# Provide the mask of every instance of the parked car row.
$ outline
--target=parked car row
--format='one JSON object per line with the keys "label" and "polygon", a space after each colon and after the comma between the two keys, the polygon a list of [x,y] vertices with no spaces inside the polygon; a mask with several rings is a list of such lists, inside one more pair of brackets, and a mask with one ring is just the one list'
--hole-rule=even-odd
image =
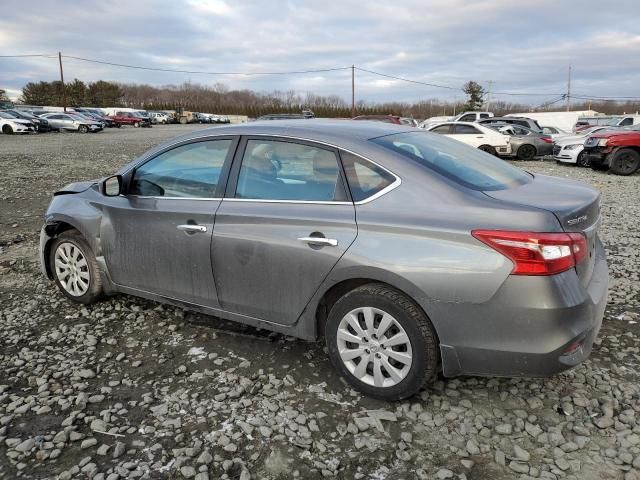
{"label": "parked car row", "polygon": [[4,134],[25,133],[41,133],[53,131],[74,131],[82,133],[99,132],[106,128],[118,128],[123,126],[144,127],[150,127],[154,124],[186,123],[203,123],[226,124],[231,123],[228,116],[180,110],[176,111],[148,111],[129,108],[108,108],[70,107],[65,110],[60,107],[37,107],[23,108],[1,109],[0,126],[0,132]]}

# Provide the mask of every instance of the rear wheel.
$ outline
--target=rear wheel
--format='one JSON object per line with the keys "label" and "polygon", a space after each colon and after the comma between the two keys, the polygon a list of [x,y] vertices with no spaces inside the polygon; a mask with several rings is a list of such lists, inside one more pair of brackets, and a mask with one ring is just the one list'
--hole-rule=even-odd
{"label": "rear wheel", "polygon": [[431,379],[435,377],[439,367],[438,342],[430,321],[414,301],[399,291],[382,284],[369,284],[354,289],[337,301],[330,311],[325,331],[325,337],[331,362],[349,384],[366,395],[383,400],[399,400],[414,395]]}
{"label": "rear wheel", "polygon": [[85,304],[91,304],[98,300],[102,292],[102,284],[97,263],[90,247],[78,231],[69,230],[54,239],[50,251],[49,261],[50,269],[53,274],[56,285],[65,296],[75,302]]}
{"label": "rear wheel", "polygon": [[492,155],[496,155],[496,152],[495,148],[489,145],[482,145],[477,148],[482,151],[483,151]]}
{"label": "rear wheel", "polygon": [[187,123],[187,118],[183,117],[182,118],[181,117],[179,121],[180,123],[181,124],[187,124],[188,122]]}
{"label": "rear wheel", "polygon": [[582,167],[590,167],[591,165],[590,159],[586,156],[585,156],[584,152],[580,152],[577,158],[576,162],[577,166]]}
{"label": "rear wheel", "polygon": [[630,175],[637,171],[640,167],[640,153],[632,149],[625,148],[616,151],[612,156],[610,162],[610,171],[618,175]]}
{"label": "rear wheel", "polygon": [[537,152],[535,147],[532,145],[526,144],[519,147],[517,151],[517,158],[521,160],[530,160],[534,158]]}
{"label": "rear wheel", "polygon": [[5,134],[13,134],[14,132],[11,126],[9,125],[4,125],[2,128],[2,133]]}

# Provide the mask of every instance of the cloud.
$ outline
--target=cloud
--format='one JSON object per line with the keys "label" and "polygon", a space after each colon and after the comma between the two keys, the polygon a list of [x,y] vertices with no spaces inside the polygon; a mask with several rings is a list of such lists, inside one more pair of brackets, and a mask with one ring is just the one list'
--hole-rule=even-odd
{"label": "cloud", "polygon": [[[62,52],[69,55],[121,63],[183,70],[244,72],[283,71],[356,66],[425,82],[459,87],[471,78],[486,86],[491,79],[494,91],[550,94],[541,96],[496,98],[541,103],[565,91],[568,64],[573,66],[572,91],[589,95],[640,96],[640,62],[637,20],[640,16],[640,1],[619,0],[614,8],[603,8],[601,1],[561,2],[550,0],[488,0],[471,2],[464,0],[399,0],[395,2],[365,2],[354,0],[297,2],[292,0],[253,1],[193,0],[185,2],[140,0],[136,2],[87,0],[81,9],[72,0],[19,2],[10,0],[4,5],[0,23],[0,50],[5,54]],[[249,88],[262,91],[275,89],[351,96],[350,70],[306,75],[274,76],[217,76],[132,70],[65,59],[65,77],[93,81],[98,79],[155,84],[194,82],[209,84],[221,82],[232,88]],[[462,97],[462,93],[402,82],[357,71],[356,80],[357,98],[372,101]],[[27,82],[58,78],[56,59],[0,59],[0,88],[19,90]]]}

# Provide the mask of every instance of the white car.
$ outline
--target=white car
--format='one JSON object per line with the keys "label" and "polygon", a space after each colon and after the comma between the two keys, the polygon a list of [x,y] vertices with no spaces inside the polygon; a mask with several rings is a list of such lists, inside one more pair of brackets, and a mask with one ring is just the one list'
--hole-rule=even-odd
{"label": "white car", "polygon": [[447,122],[426,127],[427,131],[444,135],[494,155],[510,155],[512,152],[509,135],[505,135],[485,126],[476,123],[468,122]]}
{"label": "white car", "polygon": [[153,124],[166,124],[170,122],[169,116],[165,113],[161,112],[149,112],[149,115]]}
{"label": "white car", "polygon": [[3,134],[26,133],[33,133],[36,131],[34,126],[29,120],[16,118],[9,114],[0,111],[0,130]]}
{"label": "white car", "polygon": [[564,136],[571,135],[571,133],[564,130],[558,127],[552,126],[543,126],[542,129],[542,133],[551,138],[554,140],[557,138]]}
{"label": "white car", "polygon": [[566,135],[555,138],[553,148],[553,157],[558,162],[575,164],[582,167],[589,167],[589,162],[583,155],[584,143],[589,136],[606,130],[617,129],[605,126],[596,126],[581,131],[579,135]]}

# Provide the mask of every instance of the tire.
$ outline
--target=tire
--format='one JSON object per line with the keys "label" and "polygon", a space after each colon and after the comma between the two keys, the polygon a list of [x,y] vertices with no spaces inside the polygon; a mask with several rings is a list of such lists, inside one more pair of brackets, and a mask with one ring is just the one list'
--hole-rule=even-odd
{"label": "tire", "polygon": [[616,151],[612,154],[610,162],[610,171],[615,174],[625,176],[635,173],[640,167],[640,154],[638,151],[628,148],[624,148]]}
{"label": "tire", "polygon": [[85,125],[80,125],[78,129],[79,132],[85,134],[89,132],[89,128]]}
{"label": "tire", "polygon": [[179,123],[184,125],[185,124],[189,123],[188,122],[186,117],[182,117],[184,118],[180,118]]}
{"label": "tire", "polygon": [[[336,302],[329,313],[325,330],[325,338],[331,362],[347,382],[354,388],[371,397],[388,401],[395,401],[410,397],[418,392],[429,380],[434,378],[439,370],[439,350],[437,337],[430,321],[415,302],[401,292],[384,284],[371,283],[361,286],[346,294]],[[392,338],[404,333],[407,341],[397,345],[386,346],[379,342],[374,332],[380,328],[384,317],[387,326],[382,335],[386,343]],[[367,332],[365,312],[373,326]],[[344,338],[358,339],[358,343],[350,342]],[[340,355],[347,351],[345,359]],[[363,370],[357,370],[362,364]]]}
{"label": "tire", "polygon": [[530,160],[534,158],[537,152],[536,148],[532,145],[526,144],[519,147],[516,155],[518,159],[523,160]]}
{"label": "tire", "polygon": [[495,148],[489,145],[482,145],[477,148],[480,150],[495,156],[496,155],[496,151]]}
{"label": "tire", "polygon": [[[52,241],[49,257],[49,265],[56,284],[62,293],[68,298],[76,303],[87,304],[95,303],[102,296],[102,281],[99,268],[92,250],[80,233],[75,230],[69,230],[64,232]],[[66,280],[70,281],[68,285],[61,283]]]}
{"label": "tire", "polygon": [[589,158],[584,155],[584,152],[580,152],[578,156],[576,161],[576,165],[580,167],[587,168],[591,166],[591,163]]}
{"label": "tire", "polygon": [[13,128],[9,125],[4,125],[2,128],[2,133],[10,135],[14,133]]}
{"label": "tire", "polygon": [[138,128],[140,127],[140,123],[138,122],[134,122],[133,124],[134,128]]}
{"label": "tire", "polygon": [[117,123],[115,124],[116,128],[121,128],[122,125],[119,123]]}

